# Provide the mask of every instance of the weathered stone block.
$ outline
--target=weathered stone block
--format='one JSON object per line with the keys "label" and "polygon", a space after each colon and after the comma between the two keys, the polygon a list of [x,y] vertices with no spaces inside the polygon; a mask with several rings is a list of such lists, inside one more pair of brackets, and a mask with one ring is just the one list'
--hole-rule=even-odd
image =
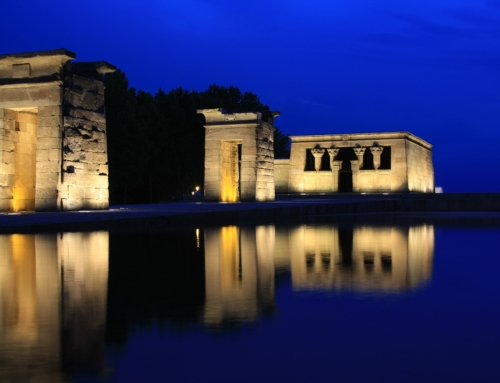
{"label": "weathered stone block", "polygon": [[56,187],[36,187],[35,190],[36,199],[56,199],[58,196],[58,191]]}
{"label": "weathered stone block", "polygon": [[1,155],[4,163],[8,163],[13,164],[15,161],[15,154],[13,150],[11,151],[3,151]]}
{"label": "weathered stone block", "polygon": [[108,200],[102,199],[83,199],[83,208],[89,210],[105,210],[109,208],[109,205]]}
{"label": "weathered stone block", "polygon": [[81,187],[70,185],[68,188],[68,198],[71,199],[82,199],[84,195],[84,190],[86,189]]}
{"label": "weathered stone block", "polygon": [[38,114],[39,118],[42,117],[56,116],[59,117],[62,115],[62,109],[60,105],[54,105],[50,106],[46,106],[40,107],[38,109]]}
{"label": "weathered stone block", "polygon": [[49,149],[48,152],[48,160],[51,161],[55,161],[59,162],[60,161],[62,157],[61,150],[59,149]]}
{"label": "weathered stone block", "polygon": [[107,164],[107,153],[93,153],[93,162],[96,163],[103,164]]}
{"label": "weathered stone block", "polygon": [[43,101],[43,106],[52,105],[56,105],[60,104],[61,100],[61,90],[57,87],[42,87],[31,90],[30,95],[30,101]]}
{"label": "weathered stone block", "polygon": [[[18,141],[18,132],[17,132],[14,130],[5,130],[2,132],[2,136],[3,142],[9,142],[7,141],[16,142]],[[3,150],[6,150],[4,147]]]}
{"label": "weathered stone block", "polygon": [[47,173],[37,172],[36,175],[36,186],[39,187],[57,187],[58,182],[59,178],[59,173],[56,172],[52,173]]}
{"label": "weathered stone block", "polygon": [[29,95],[27,91],[23,89],[2,89],[0,92],[0,102],[4,107],[9,108],[15,107],[16,104],[23,102],[30,101]]}
{"label": "weathered stone block", "polygon": [[104,175],[103,176],[71,173],[64,173],[63,182],[64,184],[77,186],[88,187],[104,188],[108,188],[108,177]]}
{"label": "weathered stone block", "polygon": [[61,133],[60,129],[58,125],[47,127],[49,126],[39,126],[37,135],[41,138],[59,138],[61,137]]}
{"label": "weathered stone block", "polygon": [[81,105],[85,108],[91,110],[99,110],[103,108],[104,106],[104,95],[96,94],[88,92],[86,92],[83,98],[82,103]]}
{"label": "weathered stone block", "polygon": [[85,119],[90,121],[94,121],[98,123],[105,123],[105,118],[103,114],[90,111],[81,109],[74,109],[70,108],[69,111],[69,116],[77,118],[80,118]]}
{"label": "weathered stone block", "polygon": [[0,186],[2,187],[6,187],[11,186],[10,181],[9,174],[0,174]]}
{"label": "weathered stone block", "polygon": [[15,164],[13,163],[6,163],[2,162],[1,164],[0,162],[0,174],[13,174],[15,171]]}
{"label": "weathered stone block", "polygon": [[69,199],[62,199],[63,210],[68,211],[77,210],[81,210],[84,208],[83,199],[71,199],[67,198]]}
{"label": "weathered stone block", "polygon": [[[101,142],[83,141],[82,140],[80,146],[81,150],[88,152],[99,152],[103,153],[106,152],[106,144]],[[71,144],[70,147],[71,149]]]}
{"label": "weathered stone block", "polygon": [[99,167],[98,173],[102,175],[103,174],[109,174],[109,168],[108,168],[109,166],[104,164],[100,164]]}
{"label": "weathered stone block", "polygon": [[11,193],[13,192],[12,187],[6,187],[0,186],[0,198],[12,198],[13,194]]}
{"label": "weathered stone block", "polygon": [[101,200],[103,199],[108,200],[109,198],[109,194],[108,189],[92,188],[85,188],[84,191],[84,198],[86,199],[97,200]]}
{"label": "weathered stone block", "polygon": [[52,138],[40,137],[37,141],[37,149],[60,149],[61,145],[61,143],[60,139],[56,138]]}
{"label": "weathered stone block", "polygon": [[106,142],[106,134],[103,132],[96,131],[92,131],[92,138],[93,140],[97,140],[99,142]]}
{"label": "weathered stone block", "polygon": [[37,161],[36,164],[36,172],[39,173],[58,173],[60,170],[60,165],[58,161]]}

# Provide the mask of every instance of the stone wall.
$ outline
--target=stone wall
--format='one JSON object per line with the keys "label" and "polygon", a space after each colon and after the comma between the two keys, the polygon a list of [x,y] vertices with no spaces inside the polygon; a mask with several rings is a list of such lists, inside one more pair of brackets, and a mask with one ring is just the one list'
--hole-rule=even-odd
{"label": "stone wall", "polygon": [[256,193],[255,199],[258,201],[273,201],[275,198],[274,150],[274,144],[273,140],[274,130],[274,125],[262,121],[256,130],[256,145],[257,149],[256,170],[257,174]]}
{"label": "stone wall", "polygon": [[101,80],[78,72],[67,75],[64,92],[64,125],[62,147],[63,152],[62,173],[62,180],[60,188],[60,197],[63,210],[88,209],[108,209],[108,176],[106,130],[106,122],[104,112],[104,86]]}
{"label": "stone wall", "polygon": [[392,170],[359,170],[358,175],[358,186],[359,192],[389,192],[393,191],[391,188],[392,174]]}
{"label": "stone wall", "polygon": [[290,159],[275,159],[274,162],[275,187],[275,193],[279,194],[283,194],[288,193],[289,169],[290,163]]}
{"label": "stone wall", "polygon": [[411,141],[406,142],[408,178],[408,188],[410,192],[421,192],[425,193],[434,192],[434,171],[432,159],[432,152],[429,150]]}

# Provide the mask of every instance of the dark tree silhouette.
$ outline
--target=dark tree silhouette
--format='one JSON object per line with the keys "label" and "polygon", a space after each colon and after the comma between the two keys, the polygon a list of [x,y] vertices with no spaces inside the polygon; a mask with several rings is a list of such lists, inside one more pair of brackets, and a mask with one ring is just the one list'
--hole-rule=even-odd
{"label": "dark tree silhouette", "polygon": [[[111,204],[128,203],[148,203],[173,200],[189,193],[197,186],[203,188],[204,168],[204,117],[196,113],[197,109],[222,108],[230,112],[260,112],[269,111],[269,106],[262,104],[256,95],[250,92],[242,92],[235,86],[226,87],[211,85],[203,92],[191,91],[181,88],[173,89],[167,93],[161,89],[154,96],[149,93],[129,88],[125,74],[120,71],[105,76],[106,94],[106,109],[108,125],[108,152],[110,168],[110,200]],[[289,158],[289,138],[276,128],[275,137],[275,158]]]}

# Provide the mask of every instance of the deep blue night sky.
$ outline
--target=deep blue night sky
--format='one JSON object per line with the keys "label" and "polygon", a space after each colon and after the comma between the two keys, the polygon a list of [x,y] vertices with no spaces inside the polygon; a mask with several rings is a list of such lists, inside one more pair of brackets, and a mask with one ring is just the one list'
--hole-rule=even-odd
{"label": "deep blue night sky", "polygon": [[127,73],[131,86],[155,93],[160,87],[166,91],[179,86],[192,90],[205,90],[209,84],[238,86],[241,90],[255,92],[265,104],[282,113],[276,124],[285,132],[292,135],[384,131],[409,131],[433,144],[437,186],[442,186],[445,192],[474,191],[500,191],[500,183],[495,167],[500,161],[500,91],[500,1],[478,0],[426,0],[412,1],[390,0],[311,0],[307,1],[287,0],[240,2],[226,0],[84,1],[44,1],[2,2],[0,54],[63,48],[76,52],[78,61],[108,61]]}

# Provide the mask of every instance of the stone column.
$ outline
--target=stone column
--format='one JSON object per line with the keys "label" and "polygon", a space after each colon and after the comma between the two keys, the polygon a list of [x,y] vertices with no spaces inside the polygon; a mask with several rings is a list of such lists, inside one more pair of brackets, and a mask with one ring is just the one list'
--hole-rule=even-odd
{"label": "stone column", "polygon": [[315,159],[315,170],[318,171],[320,170],[321,166],[321,159],[325,152],[325,149],[312,149],[312,153]]}
{"label": "stone column", "polygon": [[366,148],[362,147],[355,147],[353,149],[358,159],[359,165],[359,169],[363,168],[363,158]]}
{"label": "stone column", "polygon": [[373,147],[371,147],[370,150],[373,155],[374,167],[375,170],[379,169],[381,162],[381,155],[383,151],[383,147],[375,146]]}
{"label": "stone column", "polygon": [[327,149],[330,159],[330,167],[332,171],[332,192],[337,192],[338,190],[338,181],[339,169],[340,171],[342,165],[342,161],[336,161],[334,160],[337,155],[338,155],[339,149],[337,148],[330,148],[332,149]]}
{"label": "stone column", "polygon": [[334,160],[337,155],[338,155],[339,149],[337,148],[330,148],[332,149],[327,149],[328,153],[330,157],[330,166],[333,171],[334,168]]}
{"label": "stone column", "polygon": [[338,186],[339,172],[342,166],[342,161],[331,161],[332,175],[332,192],[338,192]]}
{"label": "stone column", "polygon": [[359,164],[357,160],[351,160],[352,180],[353,188],[353,192],[359,192],[358,184]]}

